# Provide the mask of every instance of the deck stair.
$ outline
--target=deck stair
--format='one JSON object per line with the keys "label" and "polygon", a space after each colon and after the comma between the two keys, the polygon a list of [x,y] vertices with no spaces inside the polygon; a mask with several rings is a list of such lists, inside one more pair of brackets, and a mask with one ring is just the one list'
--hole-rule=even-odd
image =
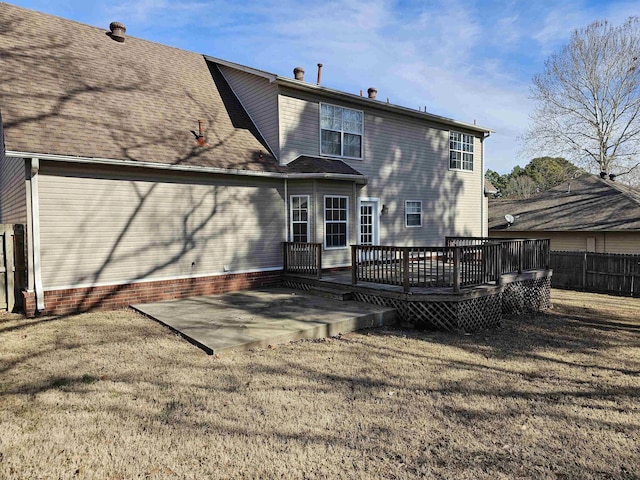
{"label": "deck stair", "polygon": [[315,284],[309,291],[311,294],[322,297],[335,300],[344,301],[353,300],[353,294],[350,288],[344,288],[347,286],[332,284]]}

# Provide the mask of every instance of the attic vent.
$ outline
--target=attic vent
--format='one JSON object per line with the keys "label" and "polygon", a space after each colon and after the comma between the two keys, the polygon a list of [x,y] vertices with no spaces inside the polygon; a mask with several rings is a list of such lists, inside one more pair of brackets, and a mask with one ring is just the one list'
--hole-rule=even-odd
{"label": "attic vent", "polygon": [[375,87],[371,87],[367,89],[368,97],[368,98],[372,99],[376,99],[377,94],[377,90]]}
{"label": "attic vent", "polygon": [[293,69],[294,77],[297,80],[304,81],[304,76],[305,72],[304,68],[300,67],[297,67]]}
{"label": "attic vent", "polygon": [[125,37],[126,29],[125,25],[119,22],[113,22],[110,23],[109,27],[111,32],[111,38],[121,43],[125,41]]}

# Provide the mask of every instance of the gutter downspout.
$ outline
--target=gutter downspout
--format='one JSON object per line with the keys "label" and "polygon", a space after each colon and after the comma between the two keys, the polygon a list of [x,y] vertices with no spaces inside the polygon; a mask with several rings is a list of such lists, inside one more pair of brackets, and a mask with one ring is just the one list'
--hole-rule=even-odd
{"label": "gutter downspout", "polygon": [[30,190],[31,196],[31,209],[33,256],[33,271],[35,284],[36,306],[36,311],[42,311],[45,309],[44,296],[41,271],[40,242],[39,203],[38,174],[40,165],[38,158],[31,158],[31,186]]}
{"label": "gutter downspout", "polygon": [[289,237],[288,236],[288,228],[289,224],[288,217],[288,181],[285,177],[284,182],[284,241],[287,242]]}
{"label": "gutter downspout", "polygon": [[489,237],[488,226],[485,232],[485,201],[489,202],[488,201],[485,194],[484,179],[485,170],[484,172],[485,159],[484,156],[485,152],[484,145],[485,140],[492,134],[489,132],[481,138],[481,169],[482,175],[481,180],[482,180],[481,203],[481,237]]}

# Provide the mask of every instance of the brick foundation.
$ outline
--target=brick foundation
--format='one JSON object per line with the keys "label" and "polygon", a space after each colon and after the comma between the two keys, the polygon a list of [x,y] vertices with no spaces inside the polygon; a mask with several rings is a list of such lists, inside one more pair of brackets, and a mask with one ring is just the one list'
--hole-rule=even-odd
{"label": "brick foundation", "polygon": [[[77,313],[92,310],[108,310],[126,307],[132,304],[158,301],[221,293],[240,290],[281,285],[282,271],[239,274],[234,274],[186,279],[146,282],[117,285],[49,291],[45,291],[45,310],[38,314],[60,314]],[[26,316],[35,316],[35,294],[31,292],[23,292],[25,311]]]}

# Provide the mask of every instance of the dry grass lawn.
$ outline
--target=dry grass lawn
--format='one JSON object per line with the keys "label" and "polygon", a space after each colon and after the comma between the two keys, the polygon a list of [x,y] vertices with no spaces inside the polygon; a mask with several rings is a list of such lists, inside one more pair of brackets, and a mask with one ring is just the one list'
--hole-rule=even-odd
{"label": "dry grass lawn", "polygon": [[563,291],[553,291],[554,310],[524,320],[506,319],[501,329],[468,335],[384,329],[313,342],[298,342],[264,350],[210,357],[158,324],[130,311],[25,320],[11,315],[0,316],[0,479],[102,478],[107,479],[154,478],[456,478],[574,478],[640,478],[640,300]]}

